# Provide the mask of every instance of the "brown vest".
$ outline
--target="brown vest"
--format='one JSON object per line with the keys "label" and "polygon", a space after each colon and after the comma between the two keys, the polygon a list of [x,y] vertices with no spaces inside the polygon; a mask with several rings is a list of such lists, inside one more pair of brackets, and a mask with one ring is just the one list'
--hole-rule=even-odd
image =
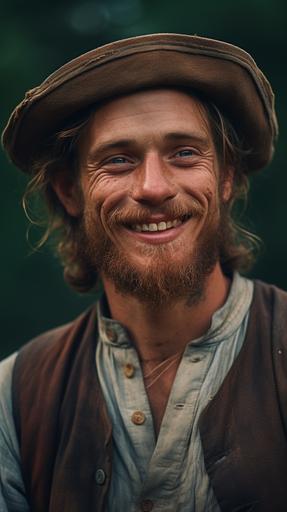
{"label": "brown vest", "polygon": [[[103,512],[111,476],[112,430],[98,380],[95,365],[95,349],[97,338],[95,309],[91,309],[70,324],[41,335],[23,348],[17,357],[13,377],[13,402],[15,422],[19,439],[25,485],[32,512]],[[206,468],[219,505],[223,512],[287,512],[287,506],[287,315],[287,293],[256,281],[245,342],[241,351],[215,397],[201,415],[199,428],[202,441]]]}

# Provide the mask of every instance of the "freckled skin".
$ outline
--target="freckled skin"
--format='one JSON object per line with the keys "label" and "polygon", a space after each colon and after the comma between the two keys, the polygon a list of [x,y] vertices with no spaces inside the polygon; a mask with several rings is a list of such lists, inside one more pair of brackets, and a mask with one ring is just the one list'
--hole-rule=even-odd
{"label": "freckled skin", "polygon": [[[196,101],[191,97],[183,93],[171,90],[154,90],[142,92],[115,100],[99,108],[90,123],[80,146],[81,178],[83,192],[86,204],[95,205],[100,218],[102,228],[117,247],[121,249],[137,265],[146,266],[148,256],[137,249],[138,243],[124,227],[117,227],[114,231],[110,229],[107,220],[115,208],[128,208],[147,207],[157,214],[169,201],[188,205],[189,199],[194,197],[204,209],[204,216],[200,220],[192,219],[186,223],[185,228],[170,245],[184,247],[194,245],[201,234],[210,224],[218,220],[219,210],[218,177],[219,171],[215,152],[208,125]],[[192,136],[173,139],[166,136],[171,132],[191,135]],[[182,250],[172,252],[173,259],[184,259],[186,256]],[[110,148],[110,144],[122,140],[130,142]]]}

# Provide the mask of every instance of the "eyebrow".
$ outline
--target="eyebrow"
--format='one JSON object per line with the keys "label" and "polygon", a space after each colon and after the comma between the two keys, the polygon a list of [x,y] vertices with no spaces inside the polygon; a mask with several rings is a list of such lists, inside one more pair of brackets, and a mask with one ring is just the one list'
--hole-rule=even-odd
{"label": "eyebrow", "polygon": [[183,132],[177,131],[179,132],[171,132],[165,135],[164,139],[168,141],[192,140],[206,147],[210,144],[210,140],[208,136],[204,134],[197,132]]}
{"label": "eyebrow", "polygon": [[[102,153],[110,150],[126,148],[134,147],[138,145],[138,140],[131,138],[125,138],[121,139],[114,139],[108,140],[93,147],[88,155],[88,159],[91,160]],[[180,141],[192,141],[198,143],[203,148],[201,149],[206,149],[210,145],[210,141],[207,135],[197,132],[188,132],[178,131],[176,132],[170,132],[166,134],[162,137],[163,141],[167,142]]]}

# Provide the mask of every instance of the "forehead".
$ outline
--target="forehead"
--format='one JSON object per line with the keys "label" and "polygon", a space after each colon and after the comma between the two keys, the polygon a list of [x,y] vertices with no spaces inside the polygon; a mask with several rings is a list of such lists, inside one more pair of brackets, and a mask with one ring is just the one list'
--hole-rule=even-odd
{"label": "forehead", "polygon": [[153,89],[138,92],[112,100],[99,107],[92,116],[88,126],[90,143],[95,138],[99,143],[104,142],[105,138],[115,137],[132,136],[136,134],[143,139],[152,135],[158,135],[159,137],[167,131],[192,131],[210,138],[210,129],[207,115],[202,103],[198,99],[191,95],[181,91],[172,89]]}

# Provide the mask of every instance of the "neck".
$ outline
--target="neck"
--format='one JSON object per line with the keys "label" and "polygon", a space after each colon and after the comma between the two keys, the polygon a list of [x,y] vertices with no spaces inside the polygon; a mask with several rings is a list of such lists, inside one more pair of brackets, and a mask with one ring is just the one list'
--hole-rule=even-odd
{"label": "neck", "polygon": [[189,306],[185,299],[160,307],[150,306],[129,295],[122,295],[115,288],[112,282],[103,277],[103,282],[112,317],[127,328],[142,360],[162,360],[184,350],[187,343],[203,335],[210,327],[212,316],[225,302],[229,291],[230,280],[223,274],[219,262],[207,277],[202,298],[195,304]]}

